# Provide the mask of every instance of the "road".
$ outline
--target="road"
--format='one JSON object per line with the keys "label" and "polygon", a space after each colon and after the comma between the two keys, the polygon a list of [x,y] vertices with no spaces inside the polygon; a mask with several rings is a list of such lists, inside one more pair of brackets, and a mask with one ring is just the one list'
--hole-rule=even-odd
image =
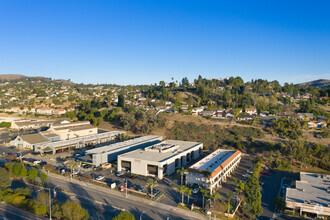
{"label": "road", "polygon": [[[273,213],[274,215],[275,207],[273,202],[274,198],[278,197],[281,186],[282,179],[283,179],[283,183],[287,183],[288,184],[296,178],[297,178],[297,174],[291,173],[289,172],[275,171],[271,173],[270,172],[270,176],[261,176],[260,181],[264,182],[264,186],[262,194],[262,202],[263,212],[260,217],[258,217],[259,220],[263,220],[274,218]],[[286,218],[279,217],[275,219],[284,219]]]}
{"label": "road", "polygon": [[[173,208],[169,209],[166,205],[159,203],[150,202],[146,202],[141,199],[134,200],[130,194],[130,199],[124,198],[122,194],[120,196],[117,192],[113,191],[113,193],[106,193],[98,187],[89,188],[87,182],[85,187],[81,185],[62,180],[62,179],[51,177],[50,176],[48,181],[54,185],[59,185],[60,188],[67,192],[72,193],[71,198],[79,201],[82,205],[82,206],[88,210],[90,214],[92,219],[108,219],[112,216],[118,214],[119,210],[125,210],[130,212],[135,215],[136,219],[139,219],[144,210],[145,213],[142,215],[143,219],[195,219],[189,216],[184,215],[184,211],[180,212]],[[62,195],[66,199],[71,196],[67,194],[59,194],[59,198]],[[194,218],[197,219],[202,219],[200,218]]]}
{"label": "road", "polygon": [[37,217],[37,216],[31,213],[21,209],[5,203],[1,202],[0,205],[0,216],[4,218],[2,219],[19,220],[30,220],[45,219],[43,218]]}

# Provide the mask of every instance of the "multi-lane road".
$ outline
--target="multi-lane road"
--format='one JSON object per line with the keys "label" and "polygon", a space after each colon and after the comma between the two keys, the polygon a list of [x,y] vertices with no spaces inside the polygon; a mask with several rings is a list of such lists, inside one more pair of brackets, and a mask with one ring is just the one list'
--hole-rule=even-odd
{"label": "multi-lane road", "polygon": [[0,204],[0,219],[20,220],[33,220],[44,219],[31,213],[16,207],[2,202]]}
{"label": "multi-lane road", "polygon": [[57,195],[59,200],[62,195],[64,200],[69,197],[80,202],[84,208],[88,210],[92,219],[107,219],[111,218],[117,214],[122,210],[129,211],[135,215],[136,219],[140,219],[142,213],[142,219],[207,219],[207,217],[196,213],[192,213],[188,217],[187,211],[163,204],[142,199],[129,195],[129,198],[125,198],[123,193],[103,189],[94,185],[86,183],[71,182],[68,180],[63,180],[62,177],[50,176],[48,181],[55,186],[57,185],[66,192]]}

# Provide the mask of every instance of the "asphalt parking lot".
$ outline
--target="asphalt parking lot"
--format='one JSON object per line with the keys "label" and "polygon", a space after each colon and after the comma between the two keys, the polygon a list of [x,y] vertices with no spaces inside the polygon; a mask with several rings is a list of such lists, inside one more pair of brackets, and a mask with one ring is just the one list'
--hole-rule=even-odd
{"label": "asphalt parking lot", "polygon": [[3,143],[9,142],[14,139],[19,135],[33,134],[38,132],[41,130],[34,129],[30,129],[28,130],[4,130],[0,131],[0,143],[5,144]]}

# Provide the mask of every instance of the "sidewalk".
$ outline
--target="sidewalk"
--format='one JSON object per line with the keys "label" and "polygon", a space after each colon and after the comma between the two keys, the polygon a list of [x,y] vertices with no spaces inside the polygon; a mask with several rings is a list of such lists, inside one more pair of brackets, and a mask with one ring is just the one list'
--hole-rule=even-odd
{"label": "sidewalk", "polygon": [[[75,179],[74,180],[73,178],[72,183],[95,190],[103,192],[114,196],[130,200],[136,202],[145,204],[155,208],[165,210],[169,212],[172,212],[187,216],[188,217],[196,219],[208,219],[208,216],[205,216],[197,213],[172,206],[157,202],[153,201],[143,198],[130,195],[126,198],[125,198],[125,194],[121,192],[109,189],[92,184],[83,182]],[[70,182],[70,179],[63,176],[52,173],[47,174],[53,178],[64,181],[69,182]],[[104,203],[104,205],[108,205],[106,204]]]}

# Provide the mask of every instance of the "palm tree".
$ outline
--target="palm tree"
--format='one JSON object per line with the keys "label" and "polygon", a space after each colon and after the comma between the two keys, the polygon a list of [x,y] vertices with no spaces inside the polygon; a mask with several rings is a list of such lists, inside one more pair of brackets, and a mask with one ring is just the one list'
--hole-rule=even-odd
{"label": "palm tree", "polygon": [[157,187],[158,185],[158,184],[157,180],[153,179],[154,178],[149,178],[146,183],[146,187],[150,187],[151,191],[151,195],[153,196],[153,191],[154,187]]}
{"label": "palm tree", "polygon": [[188,200],[188,206],[189,204],[189,197],[192,193],[192,189],[187,188]]}
{"label": "palm tree", "polygon": [[182,168],[177,170],[177,173],[180,174],[181,178],[181,187],[183,184],[183,176],[185,173],[186,172],[187,172],[186,168],[185,170],[183,166]]}
{"label": "palm tree", "polygon": [[208,190],[204,188],[200,188],[202,189],[200,190],[202,194],[203,198],[203,207],[204,209],[204,204],[205,196],[206,198],[209,194]]}
{"label": "palm tree", "polygon": [[215,193],[211,195],[211,197],[213,200],[213,205],[215,205],[215,200],[219,200],[221,197],[219,193]]}
{"label": "palm tree", "polygon": [[187,187],[183,185],[179,187],[179,192],[181,193],[182,197],[182,203],[184,203],[184,194],[187,190]]}

